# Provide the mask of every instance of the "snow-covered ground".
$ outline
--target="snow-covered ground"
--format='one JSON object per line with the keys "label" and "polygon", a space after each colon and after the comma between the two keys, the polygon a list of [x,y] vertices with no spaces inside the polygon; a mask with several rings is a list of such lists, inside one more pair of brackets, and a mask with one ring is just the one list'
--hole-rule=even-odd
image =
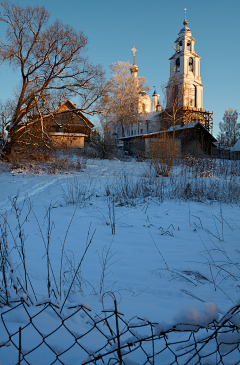
{"label": "snow-covered ground", "polygon": [[[28,284],[28,295],[34,304],[48,298],[47,279],[47,257],[45,247],[49,230],[48,226],[50,221],[49,257],[56,280],[57,290],[51,273],[51,289],[58,293],[61,281],[61,298],[56,293],[57,299],[51,297],[52,302],[62,304],[76,269],[92,236],[92,241],[81,264],[79,280],[74,282],[71,293],[66,302],[66,306],[82,303],[91,307],[93,313],[102,313],[102,294],[110,291],[114,293],[118,302],[118,310],[124,314],[127,320],[136,315],[154,322],[202,324],[224,314],[233,306],[240,302],[240,241],[240,217],[239,201],[234,204],[225,204],[208,200],[201,202],[170,199],[163,200],[151,197],[145,197],[125,205],[110,194],[107,187],[117,186],[123,175],[134,181],[149,174],[147,167],[137,161],[99,160],[88,160],[85,171],[71,174],[48,175],[4,172],[0,176],[0,205],[1,213],[7,222],[9,252],[16,275],[20,274],[24,283],[24,273],[16,246],[20,244],[16,213],[12,208],[14,200],[19,208],[22,235],[26,260],[26,269],[34,289],[35,295]],[[78,190],[82,200],[79,206],[67,203],[63,193],[70,195]],[[24,323],[24,319],[19,315],[8,319],[9,323]],[[0,331],[0,342],[7,338],[2,325]],[[1,360],[0,348],[0,364],[11,364],[7,359]],[[105,306],[110,307],[114,304],[106,299]],[[63,251],[63,266],[61,272],[61,256]],[[163,178],[166,185],[170,184],[168,178]],[[31,208],[26,221],[24,220],[31,204]],[[1,308],[1,313],[7,308]]]}

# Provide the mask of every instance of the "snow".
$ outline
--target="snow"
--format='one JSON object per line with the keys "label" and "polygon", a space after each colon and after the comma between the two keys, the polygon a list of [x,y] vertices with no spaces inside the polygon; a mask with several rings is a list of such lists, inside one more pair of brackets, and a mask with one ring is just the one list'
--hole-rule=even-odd
{"label": "snow", "polygon": [[201,326],[206,326],[214,320],[218,320],[219,315],[218,312],[218,308],[216,304],[214,303],[204,303],[202,310],[198,311],[193,305],[190,306],[185,308],[181,308],[177,314],[173,317],[175,324],[182,324],[180,323],[189,324],[193,324]]}
{"label": "snow", "polygon": [[[134,181],[146,175],[146,166],[134,160],[126,161],[89,159],[85,170],[68,175],[64,174],[52,175],[3,172],[0,176],[0,212],[7,219],[9,227],[8,246],[13,266],[22,270],[13,236],[18,243],[17,221],[9,197],[16,197],[21,210],[21,221],[23,222],[31,203],[32,208],[27,219],[22,226],[23,231],[27,270],[34,288],[36,297],[29,291],[33,303],[40,304],[49,301],[47,287],[47,257],[45,249],[48,225],[46,211],[51,204],[51,228],[49,250],[50,260],[58,285],[60,280],[62,245],[64,244],[62,279],[62,298],[51,298],[52,302],[61,306],[73,276],[73,268],[76,269],[92,236],[92,241],[81,264],[78,277],[64,307],[62,314],[68,316],[67,307],[81,305],[100,316],[102,309],[113,309],[113,301],[111,297],[103,294],[109,291],[114,293],[118,303],[118,311],[124,314],[125,321],[136,316],[159,324],[158,331],[169,329],[172,325],[181,323],[205,326],[210,322],[218,319],[240,300],[239,289],[239,243],[240,223],[239,204],[223,204],[212,201],[201,202],[169,200],[161,201],[156,198],[148,197],[136,200],[134,204],[124,205],[116,201],[113,212],[111,200],[107,199],[106,186],[118,185],[123,174]],[[47,333],[58,325],[56,315],[51,309],[37,320],[42,332]],[[28,316],[20,308],[16,312],[8,314],[6,321],[13,332],[22,324],[28,322]],[[79,205],[67,204],[62,192],[69,192],[69,186],[75,187],[78,183],[79,192],[85,192],[86,196]],[[71,323],[72,331],[84,333],[90,320],[84,315]],[[60,339],[57,344],[52,339],[55,352],[59,353],[65,347]],[[8,339],[1,324],[0,331],[0,343]],[[40,307],[32,306],[32,313],[40,311]],[[112,234],[112,223],[115,217],[115,235]],[[10,360],[5,357],[3,364],[11,364]],[[50,284],[55,288],[53,277]],[[72,363],[77,360],[72,354]],[[0,312],[7,311],[5,306]],[[60,338],[64,338],[65,334],[61,333]],[[28,336],[32,336],[29,328]],[[37,341],[32,338],[30,342]]]}

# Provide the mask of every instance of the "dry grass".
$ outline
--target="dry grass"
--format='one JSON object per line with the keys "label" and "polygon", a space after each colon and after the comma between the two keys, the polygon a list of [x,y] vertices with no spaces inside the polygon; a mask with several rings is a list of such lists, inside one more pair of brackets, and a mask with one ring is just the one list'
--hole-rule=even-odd
{"label": "dry grass", "polygon": [[171,138],[165,134],[160,138],[156,139],[156,141],[152,142],[151,146],[150,146],[148,163],[149,163],[154,171],[156,176],[164,176],[166,177],[170,175],[172,167],[177,159],[179,158],[180,152],[179,146],[176,140]]}
{"label": "dry grass", "polygon": [[8,162],[2,160],[0,166],[0,171],[4,172],[11,171],[18,173],[32,173],[36,174],[41,173],[46,173],[51,174],[68,172],[75,171],[82,171],[86,166],[87,161],[86,157],[82,156],[77,156],[77,158],[73,159],[75,151],[66,150],[62,150],[50,149],[52,150],[38,148],[34,149],[26,148],[25,149],[19,148],[15,148],[11,153],[9,157]]}

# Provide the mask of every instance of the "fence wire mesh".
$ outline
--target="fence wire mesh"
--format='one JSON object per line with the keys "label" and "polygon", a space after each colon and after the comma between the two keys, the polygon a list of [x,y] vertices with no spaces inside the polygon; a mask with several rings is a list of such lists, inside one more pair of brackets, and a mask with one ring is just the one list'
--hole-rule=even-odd
{"label": "fence wire mesh", "polygon": [[59,307],[50,302],[35,306],[30,306],[24,301],[13,303],[9,309],[1,308],[0,339],[0,363],[5,365],[20,364],[50,364],[122,364],[126,365],[147,364],[170,364],[174,365],[197,364],[209,365],[214,364],[240,364],[240,306],[236,306],[218,321],[214,321],[205,327],[191,324],[180,324],[170,327],[165,324],[153,323],[147,320],[136,317],[129,321],[125,320],[123,315],[118,311],[115,299],[113,310],[104,311],[99,315],[92,315],[90,308],[84,305],[68,307],[60,314]]}

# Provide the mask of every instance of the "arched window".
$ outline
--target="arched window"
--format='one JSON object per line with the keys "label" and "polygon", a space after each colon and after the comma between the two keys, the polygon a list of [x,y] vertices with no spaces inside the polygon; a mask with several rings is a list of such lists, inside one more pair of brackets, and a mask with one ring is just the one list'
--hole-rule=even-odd
{"label": "arched window", "polygon": [[194,100],[195,104],[195,107],[197,107],[197,88],[194,84],[195,96],[195,102]]}
{"label": "arched window", "polygon": [[197,90],[196,85],[194,85],[192,84],[189,89],[189,106],[193,107],[197,107]]}
{"label": "arched window", "polygon": [[192,84],[189,89],[189,106],[194,107],[195,105],[195,88],[193,84]]}
{"label": "arched window", "polygon": [[191,41],[187,41],[187,48],[190,52],[191,50]]}
{"label": "arched window", "polygon": [[180,70],[180,58],[177,58],[176,63],[176,72],[179,72]]}
{"label": "arched window", "polygon": [[179,51],[182,51],[182,41],[180,41],[179,44]]}
{"label": "arched window", "polygon": [[193,58],[190,57],[189,60],[189,71],[192,72],[193,72]]}

